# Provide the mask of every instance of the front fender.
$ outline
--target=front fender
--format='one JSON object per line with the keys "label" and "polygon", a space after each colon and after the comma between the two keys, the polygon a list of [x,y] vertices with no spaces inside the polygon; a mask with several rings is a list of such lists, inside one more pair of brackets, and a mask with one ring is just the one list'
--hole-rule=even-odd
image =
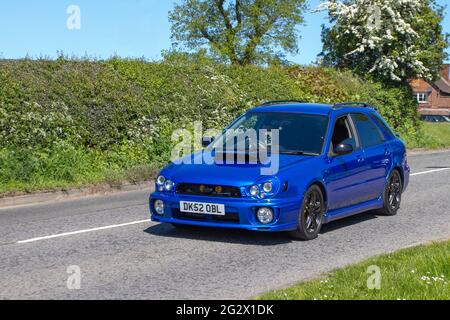
{"label": "front fender", "polygon": [[282,194],[283,196],[293,198],[298,198],[300,202],[301,202],[305,193],[312,185],[317,184],[320,186],[324,194],[324,197],[327,197],[324,176],[324,161],[321,157],[318,161],[309,161],[307,165],[302,165],[298,167],[290,169],[280,173],[278,177],[282,185],[288,181],[289,186],[287,191]]}

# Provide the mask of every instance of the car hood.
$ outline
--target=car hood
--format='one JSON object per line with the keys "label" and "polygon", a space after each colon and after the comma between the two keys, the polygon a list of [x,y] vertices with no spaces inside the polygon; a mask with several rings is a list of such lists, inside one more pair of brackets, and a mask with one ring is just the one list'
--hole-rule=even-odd
{"label": "car hood", "polygon": [[[211,184],[215,184],[235,186],[247,186],[257,182],[264,177],[268,177],[262,174],[262,168],[270,168],[270,165],[256,164],[214,164],[210,165],[205,163],[199,164],[194,163],[201,163],[202,153],[197,153],[182,160],[185,160],[184,164],[171,164],[163,170],[162,174],[177,183]],[[317,157],[294,155],[279,155],[279,169],[277,175],[283,171],[291,167],[317,158]],[[186,160],[190,160],[190,164],[185,164]]]}

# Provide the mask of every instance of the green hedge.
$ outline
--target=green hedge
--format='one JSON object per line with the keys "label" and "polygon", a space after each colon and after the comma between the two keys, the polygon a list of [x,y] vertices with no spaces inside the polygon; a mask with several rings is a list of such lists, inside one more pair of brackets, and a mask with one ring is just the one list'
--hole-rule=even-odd
{"label": "green hedge", "polygon": [[172,147],[171,136],[173,130],[183,127],[191,130],[194,121],[202,121],[207,128],[223,128],[234,118],[259,102],[280,99],[299,99],[315,102],[366,101],[378,106],[387,119],[410,143],[420,144],[417,115],[411,93],[403,88],[384,88],[381,84],[362,80],[347,72],[312,67],[306,68],[272,66],[264,68],[255,66],[241,67],[218,64],[202,56],[189,56],[184,54],[170,53],[160,62],[149,62],[114,58],[107,61],[70,61],[62,58],[55,61],[0,61],[0,192],[62,187],[106,181],[112,183],[123,179],[134,180],[150,178],[155,170],[169,160]]}

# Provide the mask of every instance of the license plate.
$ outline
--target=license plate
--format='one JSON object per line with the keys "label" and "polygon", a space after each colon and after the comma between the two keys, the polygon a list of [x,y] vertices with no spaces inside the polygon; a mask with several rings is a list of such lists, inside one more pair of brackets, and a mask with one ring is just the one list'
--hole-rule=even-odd
{"label": "license plate", "polygon": [[181,201],[180,204],[180,211],[186,213],[193,213],[197,214],[214,215],[223,216],[226,214],[225,211],[225,205],[221,204],[202,203],[194,202],[189,202]]}

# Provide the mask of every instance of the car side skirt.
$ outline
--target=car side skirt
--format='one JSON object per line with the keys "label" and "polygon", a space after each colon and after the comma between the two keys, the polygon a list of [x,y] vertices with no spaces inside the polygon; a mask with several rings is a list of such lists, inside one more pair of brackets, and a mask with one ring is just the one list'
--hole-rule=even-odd
{"label": "car side skirt", "polygon": [[362,203],[349,207],[337,209],[332,211],[328,212],[324,219],[324,223],[328,223],[337,220],[341,219],[362,213],[367,211],[379,209],[383,207],[383,200],[381,196],[380,198],[366,202]]}

